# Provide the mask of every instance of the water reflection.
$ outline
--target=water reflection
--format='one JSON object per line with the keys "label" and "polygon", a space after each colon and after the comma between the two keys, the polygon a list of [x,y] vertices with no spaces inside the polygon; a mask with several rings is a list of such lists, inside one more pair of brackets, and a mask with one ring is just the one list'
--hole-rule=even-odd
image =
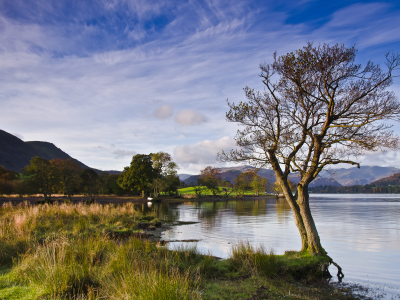
{"label": "water reflection", "polygon": [[[382,283],[386,286],[400,287],[400,230],[400,195],[311,195],[310,201],[313,215],[324,247],[328,252],[342,267],[346,276],[345,280],[359,282],[365,281]],[[159,218],[172,221],[195,221],[201,223],[175,227],[164,234],[164,240],[201,239],[197,247],[204,252],[211,252],[213,255],[226,258],[230,252],[232,244],[240,240],[247,240],[254,245],[262,244],[267,248],[273,248],[277,254],[282,254],[287,250],[298,250],[302,247],[299,234],[293,220],[293,216],[289,204],[283,199],[268,199],[208,202],[192,202],[154,203],[149,207],[145,204],[138,207],[145,212],[155,211]]]}

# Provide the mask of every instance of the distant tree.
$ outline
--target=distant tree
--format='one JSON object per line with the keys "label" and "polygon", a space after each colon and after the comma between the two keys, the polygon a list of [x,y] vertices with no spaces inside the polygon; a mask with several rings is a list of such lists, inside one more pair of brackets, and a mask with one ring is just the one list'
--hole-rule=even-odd
{"label": "distant tree", "polygon": [[117,182],[119,175],[113,174],[108,174],[107,172],[103,172],[99,174],[98,186],[99,185],[98,189],[100,194],[108,195],[112,194],[121,195],[125,194],[125,190],[119,186]]}
{"label": "distant tree", "polygon": [[149,183],[149,187],[153,189],[154,193],[154,197],[158,197],[160,193],[161,192],[162,192],[166,189],[167,185],[166,180],[163,178],[155,178],[152,183]]}
{"label": "distant tree", "polygon": [[[283,194],[283,190],[281,184],[280,185],[279,181],[275,181],[275,182],[273,186],[273,190],[274,194],[278,197],[278,196]],[[289,179],[288,178],[287,182],[290,189],[292,191],[296,188],[295,184]]]}
{"label": "distant tree", "polygon": [[16,172],[12,170],[7,169],[0,165],[0,181],[11,181],[19,179],[19,174]]}
{"label": "distant tree", "polygon": [[16,181],[19,179],[19,175],[16,171],[9,170],[0,165],[0,195],[9,195],[13,193],[14,191],[14,181]]}
{"label": "distant tree", "polygon": [[[399,137],[394,135],[390,125],[383,122],[390,120],[400,121],[400,103],[394,93],[386,90],[393,82],[394,72],[400,68],[400,55],[391,53],[386,54],[386,71],[370,61],[363,67],[355,62],[357,50],[338,45],[330,46],[325,44],[315,47],[309,42],[308,45],[298,50],[279,57],[275,53],[273,63],[261,65],[261,77],[266,89],[261,93],[246,87],[245,92],[248,101],[237,104],[227,102],[230,109],[226,116],[228,121],[238,123],[244,126],[244,130],[239,130],[236,139],[239,149],[221,153],[218,158],[222,161],[244,162],[257,167],[270,165],[274,171],[277,179],[292,210],[302,241],[302,251],[307,251],[312,255],[322,255],[326,254],[321,244],[318,232],[310,210],[308,188],[310,184],[322,170],[336,164],[345,163],[360,166],[356,158],[368,151],[376,151],[382,149],[399,149]],[[288,182],[288,175],[298,171],[300,179],[294,196]]]}
{"label": "distant tree", "polygon": [[96,185],[99,178],[99,175],[92,169],[88,168],[88,169],[83,170],[80,175],[80,177],[82,185],[88,189],[89,193],[90,200],[92,200],[92,193]]}
{"label": "distant tree", "polygon": [[202,186],[196,185],[198,186],[194,186],[193,188],[195,193],[198,198],[201,198],[203,194],[207,188],[206,188]]}
{"label": "distant tree", "polygon": [[117,183],[124,189],[131,192],[142,192],[142,198],[150,189],[149,184],[153,182],[153,180],[160,177],[159,169],[154,169],[152,159],[150,155],[138,154],[133,157],[131,163],[129,167],[125,167],[122,173],[119,177]]}
{"label": "distant tree", "polygon": [[216,168],[209,166],[200,172],[200,177],[198,180],[199,185],[205,186],[207,190],[211,192],[215,198],[216,195],[219,191],[219,186],[222,180],[221,175],[221,170],[218,168]]}
{"label": "distant tree", "polygon": [[81,172],[82,174],[82,168],[76,163],[71,159],[64,159],[57,158],[59,159],[54,159],[50,160],[50,162],[54,168],[55,173],[57,177],[58,182],[61,187],[68,196],[71,201],[71,194],[73,189],[79,185],[80,177]]}
{"label": "distant tree", "polygon": [[260,177],[256,172],[253,177],[253,179],[250,185],[255,193],[256,196],[260,195],[259,194],[259,192],[265,192],[266,189],[268,184],[268,180],[266,178],[262,177]]}
{"label": "distant tree", "polygon": [[22,172],[26,177],[27,179],[39,192],[43,193],[45,201],[50,200],[53,189],[57,183],[57,176],[55,167],[47,160],[37,156],[30,159],[30,164],[23,168]]}
{"label": "distant tree", "polygon": [[168,175],[176,175],[179,168],[179,167],[176,163],[172,161],[171,155],[165,152],[160,151],[160,152],[155,153],[151,153],[150,155],[153,162],[153,168],[157,170],[164,178]]}
{"label": "distant tree", "polygon": [[233,186],[233,185],[230,181],[226,180],[223,180],[220,185],[225,193],[225,197],[227,197],[234,191]]}
{"label": "distant tree", "polygon": [[[170,194],[176,191],[180,186],[180,181],[177,175],[177,171],[179,167],[176,163],[172,161],[171,155],[165,152],[161,151],[159,152],[150,154],[151,158],[153,162],[153,168],[159,172],[162,179],[163,177],[162,190],[163,192],[167,192]],[[156,185],[160,185],[161,181],[158,180]]]}
{"label": "distant tree", "polygon": [[234,189],[236,193],[236,195],[241,195],[243,198],[244,193],[249,190],[251,190],[251,183],[253,180],[254,176],[254,172],[252,171],[245,171],[247,172],[243,172],[236,177],[234,185]]}
{"label": "distant tree", "polygon": [[166,185],[164,189],[164,191],[169,193],[170,196],[172,193],[176,193],[176,191],[180,188],[181,184],[181,182],[178,176],[176,175],[171,175],[168,175],[164,178]]}
{"label": "distant tree", "polygon": [[14,191],[13,182],[11,181],[6,181],[0,180],[0,195],[9,195],[13,193]]}

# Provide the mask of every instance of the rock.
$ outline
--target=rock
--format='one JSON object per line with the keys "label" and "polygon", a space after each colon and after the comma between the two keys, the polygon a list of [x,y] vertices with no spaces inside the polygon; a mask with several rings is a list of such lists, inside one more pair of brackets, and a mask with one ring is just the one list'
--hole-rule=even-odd
{"label": "rock", "polygon": [[138,227],[141,229],[147,229],[150,225],[150,223],[146,223],[142,222],[138,224]]}

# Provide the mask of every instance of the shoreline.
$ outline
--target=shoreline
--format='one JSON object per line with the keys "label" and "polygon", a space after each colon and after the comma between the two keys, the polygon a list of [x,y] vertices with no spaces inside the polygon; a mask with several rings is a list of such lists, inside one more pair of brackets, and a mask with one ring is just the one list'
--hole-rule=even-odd
{"label": "shoreline", "polygon": [[[150,203],[175,202],[219,202],[237,200],[235,201],[243,200],[241,201],[248,200],[273,199],[277,197],[273,195],[253,196],[245,196],[241,198],[233,197],[226,198],[222,197],[216,197],[188,198],[169,196],[161,196],[159,201],[151,201],[146,198],[137,197],[131,196],[111,196],[103,195],[94,197],[94,203],[103,204],[108,204],[141,203],[145,203],[152,202]],[[32,204],[36,204],[36,202],[44,200],[44,198],[40,196],[33,197],[0,197],[0,205],[11,202],[14,206],[25,202],[26,201]],[[90,196],[72,196],[72,203],[75,204],[82,203],[90,200]],[[55,202],[59,201],[60,202],[68,201],[69,200],[67,196],[52,196],[51,200]],[[285,198],[279,197],[280,200]]]}

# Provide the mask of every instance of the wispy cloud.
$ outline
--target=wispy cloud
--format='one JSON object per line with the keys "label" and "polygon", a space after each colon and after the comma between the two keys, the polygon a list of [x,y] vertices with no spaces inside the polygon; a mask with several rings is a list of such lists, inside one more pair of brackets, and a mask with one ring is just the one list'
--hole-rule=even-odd
{"label": "wispy cloud", "polygon": [[191,126],[198,125],[207,121],[207,118],[202,114],[190,109],[185,109],[177,112],[175,118],[175,122],[176,122],[181,125],[186,126]]}
{"label": "wispy cloud", "polygon": [[[399,10],[393,3],[349,4],[331,11],[327,17],[329,21],[315,29],[306,21],[293,25],[285,22],[296,3],[288,2],[286,11],[276,9],[272,2],[258,3],[251,1],[191,1],[187,2],[110,0],[104,1],[80,1],[68,9],[69,1],[19,0],[0,1],[0,103],[2,110],[0,129],[21,134],[28,140],[46,140],[57,144],[66,152],[93,167],[107,169],[121,169],[128,164],[133,153],[148,153],[162,150],[176,154],[177,159],[188,168],[195,168],[215,162],[215,154],[228,145],[233,146],[231,138],[237,130],[236,124],[225,123],[226,99],[237,102],[244,99],[243,88],[249,86],[257,90],[263,90],[258,68],[259,62],[270,61],[275,50],[280,54],[302,47],[306,41],[355,44],[360,47],[360,57],[383,56],[386,51],[399,48],[400,38],[396,16]],[[399,90],[397,80],[394,89]],[[105,149],[95,148],[100,144]]]}
{"label": "wispy cloud", "polygon": [[126,157],[131,157],[137,154],[137,152],[136,151],[128,150],[124,150],[118,149],[114,151],[113,150],[113,155],[114,153],[116,159],[118,159]]}
{"label": "wispy cloud", "polygon": [[198,171],[205,168],[209,164],[213,165],[217,164],[216,157],[217,153],[223,150],[228,151],[236,148],[234,140],[230,136],[226,136],[216,140],[206,140],[190,145],[187,144],[178,146],[174,149],[173,154],[174,158],[178,164],[181,164],[184,168],[189,169],[193,169]]}
{"label": "wispy cloud", "polygon": [[169,118],[172,117],[173,113],[173,109],[171,105],[163,105],[159,107],[153,112],[153,116],[159,119],[160,119],[164,120]]}

